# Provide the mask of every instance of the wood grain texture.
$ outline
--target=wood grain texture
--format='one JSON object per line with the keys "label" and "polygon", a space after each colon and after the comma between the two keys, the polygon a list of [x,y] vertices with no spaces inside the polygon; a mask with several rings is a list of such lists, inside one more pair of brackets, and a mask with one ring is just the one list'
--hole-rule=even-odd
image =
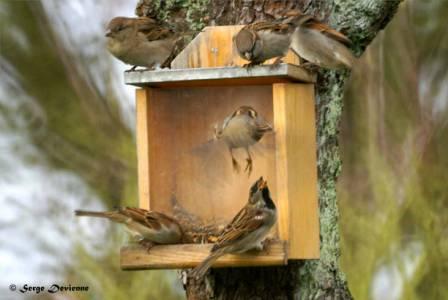
{"label": "wood grain texture", "polygon": [[138,172],[139,207],[150,210],[150,174],[149,155],[150,151],[149,144],[150,144],[149,137],[149,122],[150,100],[150,90],[146,89],[136,89],[136,115],[137,113],[136,122],[137,144]]}
{"label": "wood grain texture", "polygon": [[289,242],[288,255],[289,259],[319,258],[319,232],[317,186],[316,142],[314,86],[310,84],[273,84],[274,124],[277,150],[276,154],[277,190],[279,217],[278,223],[279,229],[279,238]]}
{"label": "wood grain texture", "polygon": [[[244,26],[240,25],[235,25],[233,26],[219,26],[205,27],[203,31],[196,36],[196,38],[175,58],[171,64],[171,68],[175,69],[192,68],[202,68],[228,66],[241,66],[249,62],[239,56],[233,42],[233,36]],[[286,63],[300,65],[300,60],[298,56],[290,50],[283,60]],[[265,64],[270,64],[276,59],[272,59],[265,62]]]}
{"label": "wood grain texture", "polygon": [[[184,244],[180,245],[161,245],[153,247],[149,252],[144,248],[137,246],[122,247],[121,252],[121,258],[120,262],[122,270],[159,269],[172,269],[191,268],[196,266],[201,262],[209,255],[212,244]],[[287,261],[286,254],[285,243],[281,241],[273,241],[262,252],[252,251],[247,253],[235,255],[229,254],[220,258],[214,263],[213,267],[246,266],[263,266],[286,265]]]}
{"label": "wood grain texture", "polygon": [[[180,207],[189,215],[194,215],[206,224],[213,223],[225,225],[247,202],[250,186],[261,176],[265,176],[274,194],[276,188],[275,169],[275,134],[266,134],[252,149],[254,168],[250,178],[245,172],[236,173],[232,167],[231,157],[225,142],[213,140],[214,124],[221,124],[225,118],[241,105],[251,105],[272,125],[272,86],[256,86],[197,87],[168,89],[150,88],[151,106],[148,116],[149,137],[150,187],[151,209],[172,214],[174,206]],[[246,152],[242,149],[236,149],[234,153],[243,170],[246,162]]]}

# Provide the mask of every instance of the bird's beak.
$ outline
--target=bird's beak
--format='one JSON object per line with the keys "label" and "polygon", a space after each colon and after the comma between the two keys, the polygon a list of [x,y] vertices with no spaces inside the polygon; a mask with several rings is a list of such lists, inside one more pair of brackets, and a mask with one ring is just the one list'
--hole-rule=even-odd
{"label": "bird's beak", "polygon": [[105,35],[105,37],[111,37],[112,35],[112,31],[108,30]]}
{"label": "bird's beak", "polygon": [[266,188],[267,186],[267,181],[265,180],[263,180],[260,185],[260,190],[262,190]]}
{"label": "bird's beak", "polygon": [[259,181],[258,182],[258,189],[261,190],[267,185],[267,181],[264,180],[263,177],[260,177]]}

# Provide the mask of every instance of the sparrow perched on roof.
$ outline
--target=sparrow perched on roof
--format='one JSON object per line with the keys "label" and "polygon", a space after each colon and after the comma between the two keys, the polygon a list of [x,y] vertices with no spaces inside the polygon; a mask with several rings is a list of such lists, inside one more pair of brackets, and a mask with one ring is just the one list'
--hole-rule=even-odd
{"label": "sparrow perched on roof", "polygon": [[247,66],[261,64],[265,61],[272,58],[277,57],[275,63],[279,63],[283,57],[287,54],[291,40],[291,35],[294,30],[293,25],[279,21],[270,22],[262,21],[251,24],[245,26],[233,37],[233,41],[239,55],[250,62]]}
{"label": "sparrow perched on roof", "polygon": [[262,250],[263,246],[262,242],[270,231],[277,219],[276,207],[270,196],[270,192],[266,182],[261,176],[252,186],[250,189],[248,202],[224,229],[213,246],[210,254],[206,259],[191,272],[190,277],[197,279],[201,279],[214,262],[220,257],[229,253],[242,253],[254,249]]}
{"label": "sparrow perched on roof", "polygon": [[299,14],[292,18],[297,27],[292,35],[290,48],[302,58],[312,63],[321,67],[334,69],[347,68],[351,69],[355,59],[352,53],[347,47],[352,43],[345,35],[331,28],[327,25],[318,21],[311,15]]}
{"label": "sparrow perched on roof", "polygon": [[248,175],[250,176],[253,166],[252,158],[249,149],[249,147],[260,141],[264,134],[273,130],[272,126],[263,118],[259,116],[256,110],[249,106],[241,106],[225,119],[221,127],[222,128],[215,127],[215,139],[222,139],[227,144],[232,160],[233,169],[238,172],[240,168],[238,163],[233,155],[233,149],[240,148],[245,148],[248,156],[246,160],[247,164],[245,170],[248,171]]}
{"label": "sparrow perched on roof", "polygon": [[131,236],[148,250],[156,244],[172,244],[181,243],[183,236],[183,232],[181,227],[176,220],[164,214],[139,208],[124,207],[126,208],[120,208],[114,211],[103,212],[99,212],[79,210],[75,210],[75,216],[84,216],[106,218],[114,222],[121,223],[125,225]]}
{"label": "sparrow perched on roof", "polygon": [[290,48],[302,58],[321,67],[330,68],[340,68],[344,67],[351,68],[355,58],[347,47],[350,43],[349,39],[341,33],[320,22],[310,15],[303,14],[297,11],[291,11],[281,20],[270,22],[259,22],[244,26],[234,37],[234,42],[238,52],[241,57],[250,61],[250,65],[260,64],[269,59],[277,57],[274,63],[279,63],[286,54]]}
{"label": "sparrow perched on roof", "polygon": [[107,39],[107,48],[111,54],[125,63],[133,66],[132,71],[138,66],[146,67],[151,69],[161,67],[168,67],[183,45],[183,38],[166,26],[161,24],[150,18],[143,17],[137,18],[115,17],[108,23],[106,35]]}

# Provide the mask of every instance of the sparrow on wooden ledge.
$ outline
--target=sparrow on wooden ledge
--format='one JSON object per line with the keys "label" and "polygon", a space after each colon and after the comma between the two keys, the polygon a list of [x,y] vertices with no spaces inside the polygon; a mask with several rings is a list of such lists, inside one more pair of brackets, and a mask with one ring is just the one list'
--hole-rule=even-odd
{"label": "sparrow on wooden ledge", "polygon": [[320,22],[310,15],[303,14],[297,11],[291,11],[281,20],[269,22],[262,21],[244,26],[233,38],[237,51],[242,58],[250,61],[249,66],[260,64],[269,59],[277,57],[274,64],[281,62],[281,60],[287,53],[291,48],[297,55],[311,63],[321,67],[337,69],[345,67],[351,68],[355,59],[353,55],[347,47],[350,43],[349,39],[341,33]]}
{"label": "sparrow on wooden ledge", "polygon": [[246,160],[247,162],[245,169],[250,177],[253,167],[253,163],[249,147],[257,143],[262,138],[265,133],[273,131],[273,127],[263,118],[259,116],[256,110],[249,106],[241,106],[225,119],[221,127],[222,128],[215,127],[215,139],[222,139],[227,144],[232,160],[232,164],[235,171],[239,172],[240,168],[238,163],[233,155],[233,149],[240,148],[244,148],[248,156]]}
{"label": "sparrow on wooden ledge", "polygon": [[291,46],[289,47],[302,58],[315,65],[326,68],[335,69],[347,68],[351,69],[355,60],[355,58],[352,53],[347,47],[352,43],[345,35],[331,28],[327,25],[320,22],[310,15],[300,14],[293,17],[293,21],[297,27],[292,35]]}
{"label": "sparrow on wooden ledge", "polygon": [[124,207],[126,208],[120,208],[114,211],[103,212],[99,212],[79,210],[75,210],[75,216],[84,216],[106,218],[114,222],[125,224],[127,230],[136,241],[147,248],[148,252],[155,244],[176,244],[181,242],[183,237],[183,232],[181,227],[176,220],[164,214],[139,208]]}
{"label": "sparrow on wooden ledge", "polygon": [[190,277],[197,280],[202,278],[214,262],[220,257],[228,253],[237,254],[246,252],[253,249],[261,250],[264,248],[263,241],[274,225],[277,219],[276,207],[270,196],[270,192],[266,181],[261,177],[251,186],[249,194],[249,199],[247,203],[224,229],[213,246],[210,254],[206,259],[191,272]]}
{"label": "sparrow on wooden ledge", "polygon": [[125,63],[133,66],[129,71],[133,70],[138,66],[145,67],[150,69],[168,67],[171,62],[181,49],[183,45],[183,38],[166,26],[161,24],[150,18],[136,18],[116,17],[109,22],[105,36],[107,37],[107,48],[109,52],[117,58]]}
{"label": "sparrow on wooden ledge", "polygon": [[244,59],[245,59],[251,62],[245,66],[249,67],[255,65],[261,64],[265,61],[272,58],[277,57],[277,58],[274,64],[280,63],[281,59],[287,54],[291,41],[291,35],[295,28],[290,24],[279,21],[270,22],[262,21],[255,23],[246,25],[233,37],[233,41],[239,55]]}

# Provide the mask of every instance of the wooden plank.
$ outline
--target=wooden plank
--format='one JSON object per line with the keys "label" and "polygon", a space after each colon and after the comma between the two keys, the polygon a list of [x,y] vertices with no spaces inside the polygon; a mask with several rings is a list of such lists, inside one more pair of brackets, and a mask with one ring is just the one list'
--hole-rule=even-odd
{"label": "wooden plank", "polygon": [[228,148],[224,142],[213,140],[214,124],[222,124],[223,120],[239,107],[243,105],[250,105],[272,125],[273,120],[272,111],[272,86],[257,86],[195,87],[169,89],[151,89],[151,109],[149,113],[150,149],[151,209],[174,215],[176,206],[182,208],[182,215],[197,218],[205,224],[225,225],[246,204],[250,186],[262,175],[266,178],[273,193],[276,189],[275,168],[275,134],[267,134],[255,145],[251,148],[253,160],[253,171],[250,177],[242,171],[245,166],[247,154],[243,149],[236,149],[233,153],[243,169],[237,174],[233,169]]}
{"label": "wooden plank", "polygon": [[[130,246],[121,248],[121,258],[120,263],[123,270],[160,269],[174,269],[191,268],[196,266],[200,263],[209,255],[212,244],[182,244],[178,245],[161,245],[153,247],[149,252],[146,249],[139,246]],[[242,254],[234,255],[228,254],[220,258],[214,263],[213,267],[262,266],[287,265],[287,260],[285,243],[281,241],[272,241],[266,249],[260,252],[254,251]]]}
{"label": "wooden plank", "polygon": [[[171,65],[172,69],[197,68],[204,68],[226,66],[241,66],[249,62],[240,57],[237,52],[233,42],[233,36],[244,26],[240,25],[233,25],[231,26],[217,26],[207,27],[193,39],[190,43],[173,61]],[[290,50],[283,60],[285,63],[289,63],[299,65],[300,61],[299,57]],[[272,59],[265,62],[265,64],[270,64],[276,59]]]}
{"label": "wooden plank", "polygon": [[136,89],[136,112],[137,116],[136,121],[137,143],[138,174],[139,208],[150,209],[150,176],[149,147],[150,142],[149,137],[150,90],[148,89]]}
{"label": "wooden plank", "polygon": [[306,259],[319,258],[319,228],[317,190],[316,136],[315,119],[314,86],[310,84],[280,84],[273,84],[274,125],[276,136],[277,196],[278,200],[279,218],[278,222],[280,239],[289,241],[288,259]]}

